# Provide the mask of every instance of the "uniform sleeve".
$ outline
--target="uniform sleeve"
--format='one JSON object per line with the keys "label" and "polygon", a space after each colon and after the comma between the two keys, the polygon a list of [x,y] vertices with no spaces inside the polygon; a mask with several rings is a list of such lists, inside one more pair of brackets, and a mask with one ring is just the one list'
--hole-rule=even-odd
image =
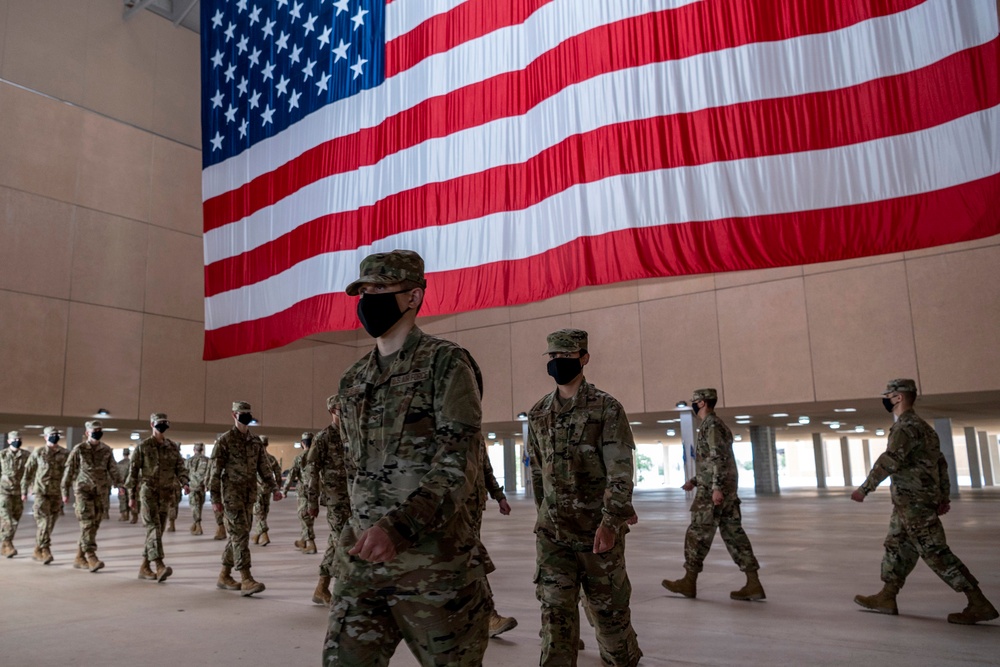
{"label": "uniform sleeve", "polygon": [[73,481],[78,474],[80,457],[79,448],[75,447],[69,456],[61,483],[63,490],[63,497],[69,497]]}
{"label": "uniform sleeve", "polygon": [[531,481],[536,509],[540,508],[542,500],[544,496],[544,486],[542,464],[542,458],[539,443],[533,425],[529,423],[527,448],[529,461],[529,469],[531,477]]}
{"label": "uniform sleeve", "polygon": [[466,473],[470,455],[478,444],[477,438],[481,427],[481,406],[475,374],[464,352],[459,348],[442,347],[436,354],[433,367],[434,397],[433,403],[435,423],[433,446],[436,450],[429,469],[422,479],[420,484],[400,505],[383,516],[376,524],[386,532],[398,551],[404,550],[419,539],[421,534],[432,531],[449,520],[458,509],[468,501],[472,488]]}
{"label": "uniform sleeve", "polygon": [[228,449],[220,438],[214,446],[210,464],[209,488],[212,498],[213,504],[221,504],[221,478],[222,472],[228,461]]}
{"label": "uniform sleeve", "polygon": [[896,428],[891,431],[886,451],[878,457],[870,473],[860,488],[866,495],[874,491],[887,477],[898,472],[913,450],[916,440],[907,430],[905,426]]}
{"label": "uniform sleeve", "polygon": [[283,493],[287,495],[291,485],[297,483],[301,478],[301,470],[302,454],[301,456],[296,457],[290,470],[287,478],[282,489]]}
{"label": "uniform sleeve", "polygon": [[38,448],[29,457],[25,467],[25,471],[21,483],[21,495],[26,496],[27,495],[32,483],[38,466],[37,456]]}
{"label": "uniform sleeve", "polygon": [[607,485],[604,492],[602,524],[616,531],[635,513],[632,503],[633,477],[634,473],[633,456],[635,447],[633,437],[625,411],[617,401],[611,399],[606,403],[603,416],[604,424],[602,438],[602,456],[607,473]]}
{"label": "uniform sleeve", "polygon": [[179,447],[176,461],[175,470],[180,486],[189,486],[189,474],[185,459],[180,454]]}
{"label": "uniform sleeve", "polygon": [[939,502],[950,502],[950,479],[947,460],[943,454],[939,452],[938,462],[939,488]]}
{"label": "uniform sleeve", "polygon": [[322,435],[322,449],[317,451],[315,455],[310,450],[310,460],[315,466],[313,484],[317,486],[316,505],[313,509],[318,509],[319,486],[322,485],[322,492],[325,496],[325,502],[330,509],[335,519],[335,530],[342,528],[350,519],[350,502],[347,471],[343,444],[336,435]]}
{"label": "uniform sleeve", "polygon": [[707,462],[711,472],[712,486],[712,490],[722,490],[725,486],[725,476],[727,457],[727,448],[723,438],[722,429],[714,424],[706,429],[705,436],[708,446],[708,453]]}
{"label": "uniform sleeve", "polygon": [[125,482],[125,486],[133,498],[137,492],[141,476],[141,469],[143,456],[141,447],[136,446],[130,458],[127,476]]}
{"label": "uniform sleeve", "polygon": [[275,479],[274,470],[262,445],[258,445],[260,450],[257,459],[257,473],[259,477],[262,492],[269,494],[279,489],[280,481],[280,473],[277,480]]}

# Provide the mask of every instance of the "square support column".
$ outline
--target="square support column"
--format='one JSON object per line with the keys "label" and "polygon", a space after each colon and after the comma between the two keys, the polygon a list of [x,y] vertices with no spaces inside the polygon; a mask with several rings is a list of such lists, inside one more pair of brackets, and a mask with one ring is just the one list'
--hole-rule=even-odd
{"label": "square support column", "polygon": [[866,475],[870,472],[872,465],[870,446],[870,443],[868,439],[862,439],[862,448],[864,464],[864,471]]}
{"label": "square support column", "polygon": [[515,442],[513,438],[504,438],[502,442],[503,448],[504,491],[507,494],[513,494],[517,492],[517,459]]}
{"label": "square support column", "polygon": [[933,421],[933,426],[939,438],[941,451],[945,458],[948,465],[948,471],[951,484],[951,497],[958,497],[960,494],[957,478],[957,473],[954,450],[954,442],[952,430],[952,423],[950,418],[938,418]]}
{"label": "square support column", "polygon": [[529,457],[527,447],[529,426],[526,418],[522,423],[523,460],[526,462],[523,468],[524,479],[525,497],[529,499],[533,499],[533,488],[531,478],[530,464],[538,465],[538,462],[529,461]]}
{"label": "square support column", "polygon": [[984,482],[984,486],[995,486],[995,472],[992,463],[989,446],[989,437],[986,431],[979,431],[978,436],[980,453]]}
{"label": "square support column", "polygon": [[776,433],[773,428],[762,426],[750,426],[750,433],[753,456],[753,465],[755,477],[755,490],[757,494],[780,494],[776,446]]}
{"label": "square support column", "polygon": [[964,430],[969,467],[971,486],[974,489],[982,488],[982,476],[980,466],[980,460],[977,433],[973,427],[965,427]]}
{"label": "square support column", "polygon": [[823,440],[821,433],[814,433],[812,434],[817,485],[817,489],[827,489],[827,484],[826,479],[827,475],[826,454]]}
{"label": "square support column", "polygon": [[1000,444],[996,435],[987,434],[989,455],[994,473],[994,481],[996,485],[1000,486]]}
{"label": "square support column", "polygon": [[851,461],[850,456],[849,441],[847,436],[842,436],[840,439],[840,445],[842,461],[842,465],[844,480],[844,487],[853,487],[852,478]]}

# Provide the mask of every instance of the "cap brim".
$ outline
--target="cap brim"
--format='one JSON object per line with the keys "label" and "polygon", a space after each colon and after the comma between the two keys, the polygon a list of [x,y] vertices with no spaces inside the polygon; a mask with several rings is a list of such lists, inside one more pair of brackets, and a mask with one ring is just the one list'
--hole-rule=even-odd
{"label": "cap brim", "polygon": [[393,277],[387,276],[366,276],[356,280],[347,286],[345,291],[348,296],[357,296],[361,287],[366,284],[390,284],[402,281]]}

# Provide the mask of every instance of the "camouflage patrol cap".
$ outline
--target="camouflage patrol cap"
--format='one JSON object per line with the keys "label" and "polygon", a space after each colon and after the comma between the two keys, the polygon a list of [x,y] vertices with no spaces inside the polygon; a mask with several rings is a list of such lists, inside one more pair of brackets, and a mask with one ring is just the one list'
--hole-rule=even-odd
{"label": "camouflage patrol cap", "polygon": [[97,419],[85,422],[85,429],[90,431],[103,428],[103,425],[101,421]]}
{"label": "camouflage patrol cap", "polygon": [[328,397],[326,401],[327,411],[329,412],[334,410],[338,406],[339,398],[339,394],[335,394]]}
{"label": "camouflage patrol cap", "polygon": [[130,454],[130,449],[126,447],[122,451],[122,455],[125,456],[129,456]]}
{"label": "camouflage patrol cap", "polygon": [[310,432],[303,432],[301,436],[301,440],[312,439],[314,438],[314,433]]}
{"label": "camouflage patrol cap", "polygon": [[234,401],[232,405],[232,411],[236,413],[253,412],[250,404],[244,401]]}
{"label": "camouflage patrol cap", "polygon": [[415,283],[422,288],[427,286],[424,274],[424,261],[418,253],[410,250],[394,250],[388,253],[378,253],[369,255],[360,264],[359,278],[346,287],[346,293],[350,296],[356,296],[359,292],[361,286],[367,284],[388,284],[406,281]]}
{"label": "camouflage patrol cap", "polygon": [[60,435],[61,433],[57,427],[51,426],[46,426],[43,431],[43,436],[47,437],[51,435]]}
{"label": "camouflage patrol cap", "polygon": [[547,337],[548,348],[546,354],[557,352],[570,352],[584,351],[588,349],[588,332],[578,329],[573,329],[567,328],[550,333]]}
{"label": "camouflage patrol cap", "polygon": [[161,421],[168,421],[168,416],[164,413],[152,413],[150,417],[150,424],[155,423]]}
{"label": "camouflage patrol cap", "polygon": [[20,433],[17,431],[10,431],[7,435],[8,440],[12,440],[20,438]]}
{"label": "camouflage patrol cap", "polygon": [[204,449],[204,443],[197,442],[199,443],[193,443],[193,447],[195,451],[203,451]]}
{"label": "camouflage patrol cap", "polygon": [[692,402],[699,401],[717,400],[717,390],[714,388],[704,388],[695,390],[692,394]]}
{"label": "camouflage patrol cap", "polygon": [[886,395],[897,392],[909,392],[915,394],[917,393],[917,387],[915,381],[911,379],[901,378],[889,381],[886,386],[886,390],[882,394]]}

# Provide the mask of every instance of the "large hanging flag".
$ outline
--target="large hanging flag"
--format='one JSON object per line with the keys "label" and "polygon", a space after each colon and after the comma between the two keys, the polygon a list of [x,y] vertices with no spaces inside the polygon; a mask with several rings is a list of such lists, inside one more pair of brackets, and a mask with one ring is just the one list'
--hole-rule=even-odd
{"label": "large hanging flag", "polygon": [[423,314],[441,314],[540,300],[584,286],[650,277],[792,265],[906,250],[1000,234],[1000,48],[996,0],[217,0],[202,0],[203,147],[206,359],[270,349],[316,332],[356,327],[355,300],[343,294],[365,254],[397,248],[416,249],[426,260],[429,288]]}

